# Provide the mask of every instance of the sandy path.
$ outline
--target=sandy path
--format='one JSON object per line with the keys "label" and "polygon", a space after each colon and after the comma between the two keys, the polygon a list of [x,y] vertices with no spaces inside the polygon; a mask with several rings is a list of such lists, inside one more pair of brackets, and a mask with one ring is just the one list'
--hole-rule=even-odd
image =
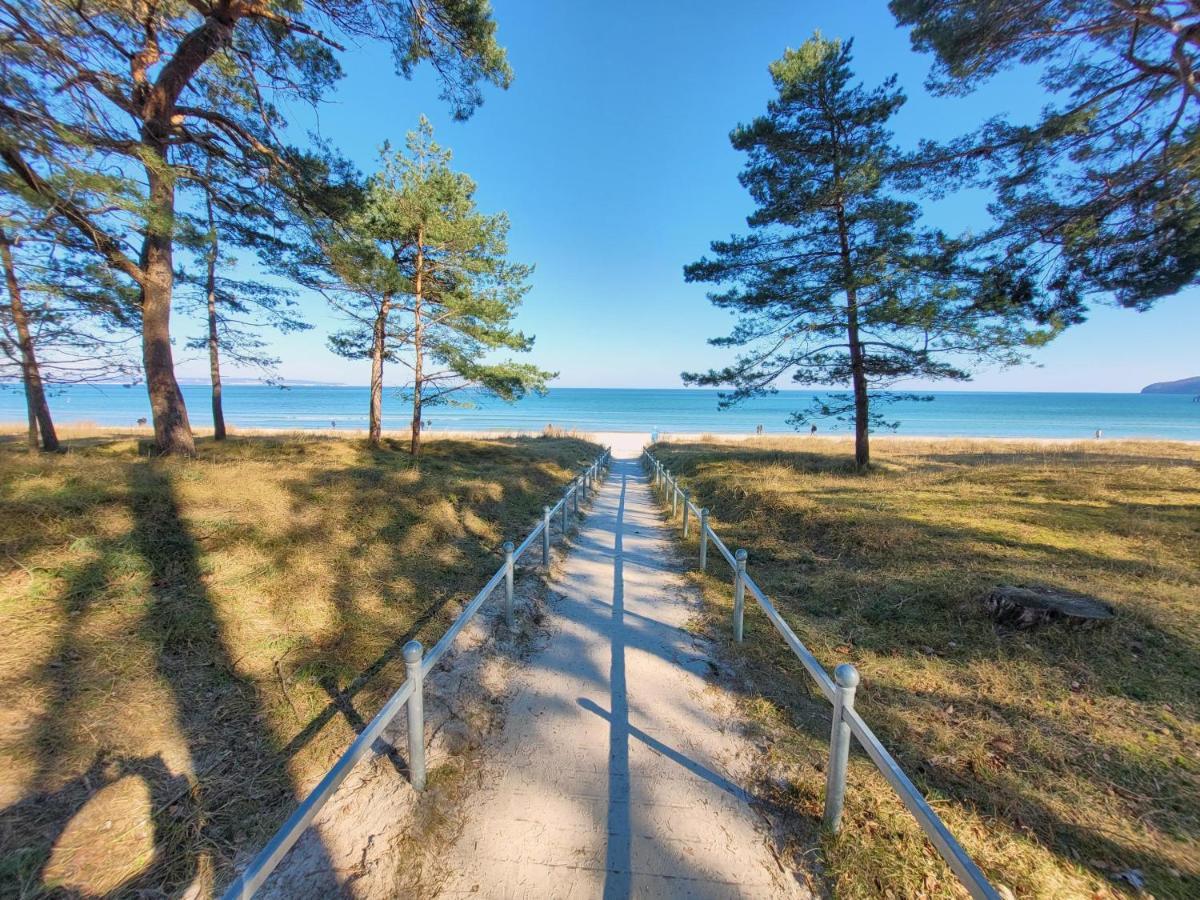
{"label": "sandy path", "polygon": [[768,848],[764,828],[732,772],[743,771],[752,749],[718,710],[705,677],[709,670],[706,648],[681,628],[695,612],[696,596],[679,574],[674,551],[636,459],[642,439],[615,442],[613,468],[565,560],[555,573],[551,639],[517,674],[516,692],[501,734],[487,753],[481,789],[472,797],[465,828],[445,860],[448,877],[439,897],[711,897],[803,895],[793,877],[782,872]]}

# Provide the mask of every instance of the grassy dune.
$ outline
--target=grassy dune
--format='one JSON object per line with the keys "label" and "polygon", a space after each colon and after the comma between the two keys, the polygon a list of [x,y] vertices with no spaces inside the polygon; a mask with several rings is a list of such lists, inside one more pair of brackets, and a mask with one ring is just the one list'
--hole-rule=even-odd
{"label": "grassy dune", "polygon": [[[658,454],[711,513],[728,546],[748,548],[751,572],[827,668],[851,660],[863,674],[857,706],[988,874],[1020,896],[1085,897],[1135,894],[1137,882],[1157,897],[1200,897],[1200,447],[1161,443],[1035,444],[879,441],[871,474],[852,473],[847,443],[793,439],[660,444]],[[824,864],[838,896],[955,896],[957,884],[863,753],[852,759],[846,818],[839,837],[818,836],[828,738],[828,706],[808,692],[805,675],[756,606],[749,606],[744,647],[725,647],[747,676],[746,705],[773,739],[762,770],[764,789],[822,844]],[[1117,606],[1117,622],[1102,630],[999,634],[977,603],[990,586],[1003,582],[1045,584],[1093,594]],[[731,601],[727,568],[720,558],[705,579],[707,630],[728,642]]]}
{"label": "grassy dune", "polygon": [[192,883],[204,892],[227,879],[232,856],[260,845],[404,677],[399,650],[408,639],[435,640],[501,561],[500,543],[523,535],[561,487],[599,448],[580,439],[430,440],[418,466],[398,444],[374,451],[358,440],[292,436],[236,438],[223,445],[203,441],[196,461],[151,460],[139,454],[137,437],[74,438],[63,456],[29,456],[16,434],[0,440],[0,896],[30,896],[58,886],[73,894],[175,894]]}

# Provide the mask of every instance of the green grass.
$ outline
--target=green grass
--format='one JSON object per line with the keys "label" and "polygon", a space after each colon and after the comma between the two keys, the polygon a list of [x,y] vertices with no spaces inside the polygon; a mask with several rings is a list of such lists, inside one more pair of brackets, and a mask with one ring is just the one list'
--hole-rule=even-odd
{"label": "green grass", "polygon": [[[997,443],[878,441],[873,471],[855,474],[845,442],[792,439],[664,444],[656,452],[704,507],[730,548],[747,547],[751,573],[827,669],[850,660],[863,674],[856,705],[990,878],[1022,897],[1094,897],[1136,893],[1130,878],[1158,897],[1200,897],[1200,448],[1177,444],[1020,445]],[[806,676],[756,605],[748,607],[745,645],[729,644],[730,591],[726,564],[713,553],[703,627],[718,637],[752,688],[744,704],[771,739],[760,769],[764,789],[820,847],[823,869],[837,897],[954,896],[962,889],[863,753],[853,756],[844,829],[837,837],[819,833],[829,723],[827,704],[808,690]],[[997,583],[1037,583],[1093,594],[1118,608],[1117,621],[1104,629],[998,633],[978,602]]]}
{"label": "green grass", "polygon": [[66,455],[28,456],[17,435],[0,442],[0,896],[34,896],[58,887],[72,894],[178,894],[193,883],[205,894],[229,880],[233,856],[259,848],[405,676],[399,649],[411,638],[434,642],[502,561],[502,541],[522,538],[570,479],[600,448],[570,437],[428,441],[418,465],[398,443],[373,451],[362,441],[312,436],[251,437],[201,443],[197,461],[153,460],[139,454],[137,437],[101,436],[73,439]]}

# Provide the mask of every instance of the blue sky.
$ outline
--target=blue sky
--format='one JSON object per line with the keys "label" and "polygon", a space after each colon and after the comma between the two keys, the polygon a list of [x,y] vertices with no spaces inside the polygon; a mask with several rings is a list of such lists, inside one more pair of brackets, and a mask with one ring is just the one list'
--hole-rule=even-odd
{"label": "blue sky", "polygon": [[[906,32],[896,28],[884,2],[630,2],[599,3],[494,0],[500,40],[507,47],[516,78],[508,91],[488,89],[484,106],[465,124],[452,121],[428,69],[409,82],[396,77],[384,47],[356,46],[342,58],[348,76],[318,113],[293,118],[298,132],[315,126],[369,172],[383,141],[400,142],[422,112],[433,121],[438,140],[454,150],[456,166],[476,178],[481,209],[510,213],[512,257],[538,266],[518,325],[538,338],[529,360],[560,373],[557,386],[679,387],[679,371],[717,365],[723,357],[705,341],[728,330],[730,316],[709,306],[703,285],[685,285],[680,269],[704,253],[710,241],[744,229],[751,202],[735,179],[743,161],[727,142],[731,127],[762,112],[771,93],[766,64],[819,29],[828,36],[854,37],[857,74],[870,85],[895,72],[910,99],[894,122],[899,142],[956,136],[996,112],[1030,117],[1042,94],[1031,73],[1012,73],[966,99],[931,98],[922,88],[930,60],[911,52]],[[1034,365],[979,373],[970,387],[982,390],[1135,391],[1148,382],[1200,374],[1200,291],[1163,301],[1149,314],[1099,307],[1088,321],[1037,354]],[[316,329],[275,341],[284,377],[363,384],[366,364],[339,359],[324,347],[334,322],[314,297],[304,307]],[[930,221],[950,230],[984,224],[984,195],[953,196],[929,210]],[[180,361],[183,375],[204,375],[202,360]]]}

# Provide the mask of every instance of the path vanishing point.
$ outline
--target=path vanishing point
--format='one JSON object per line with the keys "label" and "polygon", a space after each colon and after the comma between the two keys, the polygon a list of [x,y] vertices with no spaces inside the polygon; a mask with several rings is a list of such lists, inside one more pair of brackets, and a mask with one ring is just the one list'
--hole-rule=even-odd
{"label": "path vanishing point", "polygon": [[519,671],[517,687],[502,730],[487,754],[482,788],[470,799],[465,827],[450,851],[440,897],[566,898],[808,896],[793,876],[780,868],[769,846],[766,826],[732,772],[743,771],[753,749],[711,696],[709,651],[683,627],[697,613],[697,592],[684,581],[677,554],[637,459],[639,449],[615,447],[612,469],[551,581],[553,636]]}

